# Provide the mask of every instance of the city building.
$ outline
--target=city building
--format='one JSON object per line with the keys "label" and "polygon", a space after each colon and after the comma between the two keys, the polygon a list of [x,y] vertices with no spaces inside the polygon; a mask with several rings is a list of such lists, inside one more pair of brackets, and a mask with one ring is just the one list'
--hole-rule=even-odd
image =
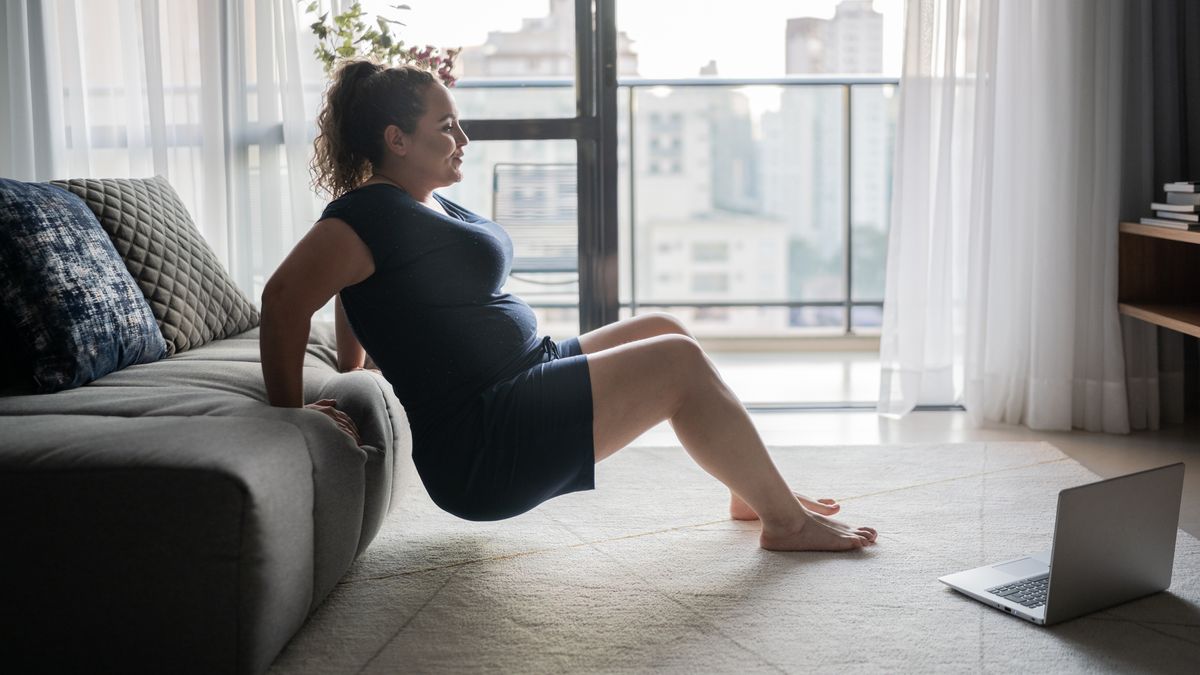
{"label": "city building", "polygon": [[[763,202],[765,212],[788,222],[790,233],[791,298],[803,300],[833,300],[845,294],[843,261],[845,238],[843,223],[846,125],[844,89],[840,86],[786,86],[781,94],[779,111],[763,115]],[[855,242],[864,244],[861,250],[878,256],[878,240],[886,234],[890,206],[891,108],[895,103],[891,86],[854,86],[850,100],[851,147],[850,220]],[[883,16],[873,10],[871,0],[842,0],[831,20],[807,17],[790,19],[785,28],[787,75],[861,75],[882,73]],[[865,274],[866,284],[854,284],[858,299],[882,299],[881,279]]]}

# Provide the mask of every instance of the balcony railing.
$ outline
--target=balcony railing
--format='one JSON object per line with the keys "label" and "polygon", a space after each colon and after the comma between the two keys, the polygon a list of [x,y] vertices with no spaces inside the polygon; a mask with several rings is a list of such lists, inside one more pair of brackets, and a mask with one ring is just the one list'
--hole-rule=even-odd
{"label": "balcony railing", "polygon": [[[619,153],[621,169],[621,305],[627,314],[652,309],[689,312],[695,324],[730,324],[716,334],[794,335],[877,334],[881,318],[897,77],[791,76],[774,78],[621,79],[619,83]],[[569,116],[574,97],[571,79],[460,80],[456,94],[464,117],[481,116],[531,120]],[[569,269],[538,282],[523,274],[521,293],[536,308],[568,310],[576,305]],[[561,155],[544,161],[515,159],[500,150],[482,166],[492,165],[492,189],[514,189],[510,174],[519,170],[546,175],[572,168]],[[575,219],[572,212],[546,214],[548,227],[556,232]],[[758,245],[758,256],[743,249]],[[545,190],[537,190],[534,198],[546,198]]]}

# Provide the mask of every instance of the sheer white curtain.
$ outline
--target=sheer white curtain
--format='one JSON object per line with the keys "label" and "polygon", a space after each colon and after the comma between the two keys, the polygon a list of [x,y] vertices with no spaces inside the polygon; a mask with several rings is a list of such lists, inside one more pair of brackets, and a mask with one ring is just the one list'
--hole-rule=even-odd
{"label": "sheer white curtain", "polygon": [[204,0],[8,0],[0,14],[4,45],[0,52],[0,88],[6,95],[0,107],[0,176],[36,181],[77,177],[166,177],[180,194],[204,236],[240,285],[257,302],[263,284],[297,238],[317,218],[322,204],[309,187],[308,163],[316,109],[325,77],[312,53],[313,41],[295,0],[247,0],[227,3]]}
{"label": "sheer white curtain", "polygon": [[1024,424],[1037,429],[1081,428],[1124,433],[1129,424],[1116,296],[1121,147],[1122,0],[908,0],[904,67],[901,84],[881,356],[880,413],[902,416],[918,404],[962,402],[974,423],[993,421]]}

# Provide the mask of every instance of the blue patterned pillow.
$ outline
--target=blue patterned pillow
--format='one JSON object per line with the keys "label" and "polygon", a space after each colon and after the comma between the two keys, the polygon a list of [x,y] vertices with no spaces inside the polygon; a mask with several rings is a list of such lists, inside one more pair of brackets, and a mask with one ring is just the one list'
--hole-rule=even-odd
{"label": "blue patterned pillow", "polygon": [[95,215],[79,197],[57,187],[0,178],[0,314],[0,324],[9,327],[5,342],[20,351],[36,393],[47,393],[77,387],[132,364],[152,362],[165,356],[167,347],[148,304]]}

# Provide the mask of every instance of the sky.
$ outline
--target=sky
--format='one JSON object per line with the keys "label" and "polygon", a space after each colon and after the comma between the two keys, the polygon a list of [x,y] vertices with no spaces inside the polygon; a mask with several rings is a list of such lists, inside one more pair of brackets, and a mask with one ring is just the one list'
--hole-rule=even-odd
{"label": "sky", "polygon": [[[720,76],[775,76],[784,75],[784,36],[787,18],[806,17],[832,18],[838,0],[616,0],[618,29],[633,39],[639,62],[639,75],[650,77],[694,77],[710,59],[716,59]],[[400,35],[408,42],[450,47],[482,44],[490,30],[514,31],[520,28],[522,18],[544,17],[549,14],[550,0],[402,0],[412,8],[404,12],[387,9],[401,0],[364,0],[363,5],[369,12],[383,11],[407,23]],[[903,0],[874,0],[874,8],[884,15],[884,74],[898,75],[900,70]]]}

